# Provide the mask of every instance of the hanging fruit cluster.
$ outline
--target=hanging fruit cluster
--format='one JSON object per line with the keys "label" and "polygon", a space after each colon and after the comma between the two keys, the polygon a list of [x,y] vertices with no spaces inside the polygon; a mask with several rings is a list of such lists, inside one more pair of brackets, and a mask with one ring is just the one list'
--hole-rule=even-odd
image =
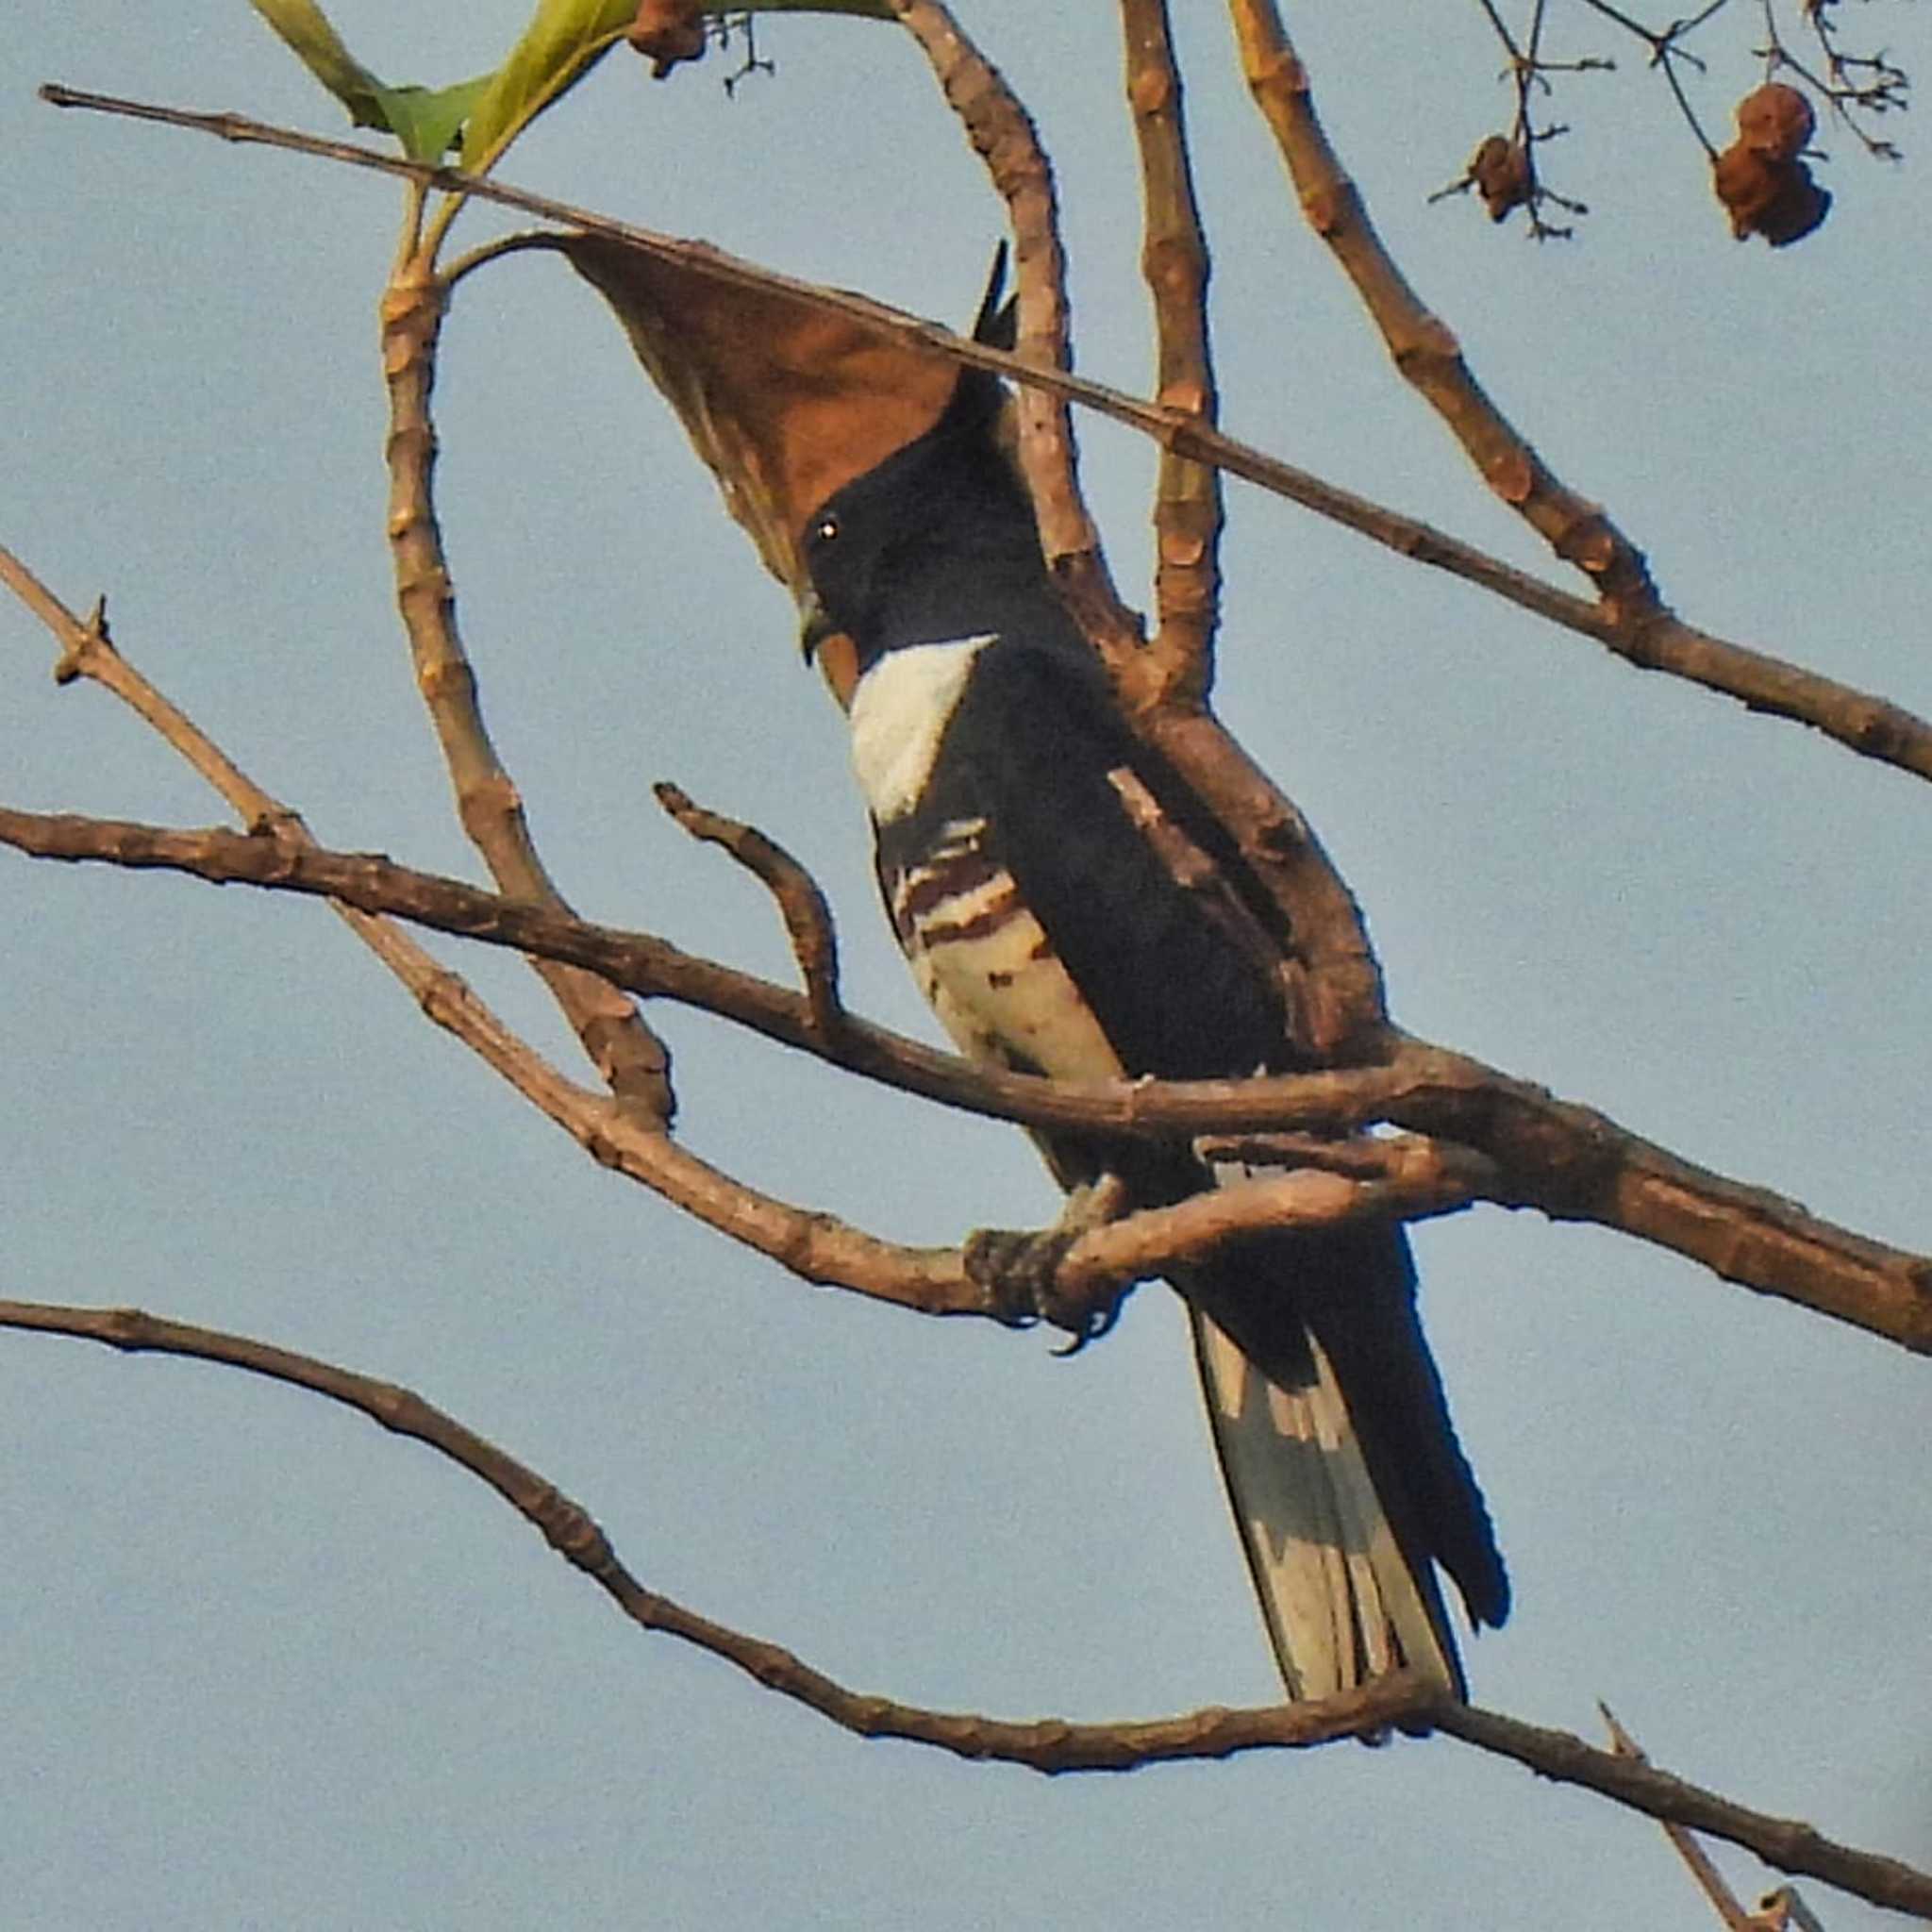
{"label": "hanging fruit cluster", "polygon": [[1515,208],[1531,206],[1534,186],[1525,145],[1497,133],[1482,141],[1469,165],[1468,177],[1481,197],[1492,222],[1502,223]]}
{"label": "hanging fruit cluster", "polygon": [[1734,235],[1740,240],[1758,233],[1774,247],[1786,246],[1816,229],[1825,218],[1832,197],[1814,181],[1802,154],[1815,128],[1813,110],[1804,93],[1789,85],[1774,82],[1759,87],[1740,101],[1735,111],[1739,133],[1736,142],[1714,159],[1712,183],[1718,198],[1729,212]]}

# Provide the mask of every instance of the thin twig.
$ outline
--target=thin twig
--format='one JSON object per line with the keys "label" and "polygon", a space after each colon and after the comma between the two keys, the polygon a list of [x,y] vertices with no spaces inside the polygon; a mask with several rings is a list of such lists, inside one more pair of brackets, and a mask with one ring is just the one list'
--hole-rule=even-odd
{"label": "thin twig", "polygon": [[[1687,1827],[1671,1819],[1661,1822],[1665,1835],[1728,1932],[1755,1932],[1754,1920],[1694,1836]],[[1613,1753],[1641,1764],[1648,1764],[1648,1757],[1601,1700],[1598,1707],[1611,1738]]]}
{"label": "thin twig", "polygon": [[1516,1759],[1543,1777],[1586,1788],[1648,1813],[1742,1846],[1779,1871],[1820,1879],[1871,1902],[1906,1913],[1932,1914],[1932,1875],[1894,1858],[1852,1848],[1825,1837],[1806,1822],[1758,1813],[1650,1765],[1595,1748],[1573,1734],[1538,1726],[1478,1707],[1443,1705],[1433,1713],[1437,1728],[1472,1744]]}
{"label": "thin twig", "polygon": [[1752,1922],[1753,1932],[1825,1932],[1825,1927],[1793,1886],[1780,1886],[1760,1899],[1758,1909]]}
{"label": "thin twig", "polygon": [[[86,678],[110,692],[148,724],[236,812],[253,835],[302,849],[320,849],[298,813],[262,789],[125,658],[108,634],[104,599],[86,622],[75,615],[15,555],[0,547],[0,576],[53,634],[60,650],[54,675],[58,683]],[[427,1017],[461,1041],[502,1075],[522,1086],[558,1077],[486,1005],[461,976],[446,968],[391,919],[332,900],[331,907],[416,999]]]}
{"label": "thin twig", "polygon": [[1286,34],[1274,0],[1230,0],[1245,75],[1257,106],[1274,132],[1308,224],[1327,242],[1382,334],[1397,369],[1448,426],[1487,485],[1541,536],[1557,558],[1582,570],[1596,584],[1599,599],[1623,626],[1643,627],[1666,616],[1643,558],[1599,507],[1567,489],[1497,408],[1470,372],[1453,332],[1424,305],[1378,238],[1357,186],[1343,171],[1316,113],[1307,75]]}
{"label": "thin twig", "polygon": [[734,1665],[769,1690],[795,1700],[863,1738],[888,1737],[931,1745],[969,1759],[999,1759],[1046,1773],[1127,1770],[1164,1760],[1223,1757],[1256,1749],[1305,1747],[1383,1729],[1426,1707],[1427,1688],[1409,1674],[1391,1675],[1336,1698],[1296,1705],[1206,1709],[1147,1723],[1077,1724],[1057,1719],[1023,1722],[925,1709],[847,1689],[778,1646],[733,1630],[645,1588],[623,1563],[590,1513],[541,1476],[411,1391],[250,1339],[158,1318],[137,1309],[87,1308],[0,1301],[0,1325],[73,1336],[129,1353],[155,1352],[215,1361],[321,1394],[435,1450],[479,1477],[528,1520],[558,1553],[593,1581],[641,1627],[678,1638]]}
{"label": "thin twig", "polygon": [[1870,133],[1858,118],[1861,113],[1875,116],[1907,109],[1909,78],[1881,49],[1874,57],[1847,56],[1838,47],[1830,8],[1835,0],[1801,5],[1801,15],[1824,56],[1826,71],[1822,76],[1798,58],[1781,34],[1773,0],[1760,0],[1768,42],[1753,51],[1765,60],[1771,75],[1786,70],[1799,77],[1828,106],[1835,119],[1855,137],[1872,158],[1897,161],[1903,158],[1897,144]]}
{"label": "thin twig", "polygon": [[1695,16],[1675,18],[1661,29],[1653,29],[1606,0],[1583,0],[1584,6],[1646,43],[1650,50],[1649,65],[1661,73],[1682,116],[1709,158],[1715,160],[1718,150],[1707,137],[1678,75],[1677,62],[1685,62],[1701,73],[1707,71],[1703,59],[1684,44],[1688,37],[1725,8],[1730,0],[1710,0]]}
{"label": "thin twig", "polygon": [[590,1513],[530,1469],[408,1390],[254,1340],[155,1317],[138,1309],[87,1308],[0,1301],[0,1326],[73,1336],[130,1353],[154,1352],[214,1361],[318,1393],[437,1451],[487,1483],[540,1531],[559,1555],[597,1584],[641,1627],[673,1636],[732,1664],[768,1689],[800,1703],[863,1738],[888,1737],[935,1746],[970,1759],[999,1759],[1048,1773],[1127,1769],[1162,1760],[1220,1757],[1260,1748],[1299,1748],[1383,1729],[1418,1708],[1424,1689],[1413,1676],[1391,1676],[1339,1698],[1303,1705],[1207,1709],[1153,1722],[1079,1724],[1053,1719],[1028,1723],[924,1709],[845,1688],[778,1646],[733,1630],[647,1589],[626,1569]]}
{"label": "thin twig", "polygon": [[781,276],[708,247],[621,224],[551,198],[230,114],[203,114],[85,92],[49,82],[39,92],[51,105],[118,114],[207,133],[237,143],[267,145],[470,193],[636,247],[724,284],[783,293],[902,341],[1083,404],[1151,437],[1162,447],[1227,471],[1407,557],[1463,578],[1574,633],[1591,638],[1637,668],[1664,672],[1738,699],[1749,708],[1813,727],[1863,756],[1932,779],[1932,724],[1889,701],[1693,627],[1665,611],[1639,623],[1622,609],[1573,595],[1456,538],[1152,404],[1063,371],[1040,368],[869,299]]}
{"label": "thin twig", "polygon": [[812,1025],[817,1037],[829,1039],[842,1024],[844,1013],[839,987],[839,960],[836,928],[828,901],[814,878],[783,846],[753,826],[699,807],[675,784],[661,780],[652,787],[659,805],[694,839],[720,846],[767,886],[778,908],[803,980]]}

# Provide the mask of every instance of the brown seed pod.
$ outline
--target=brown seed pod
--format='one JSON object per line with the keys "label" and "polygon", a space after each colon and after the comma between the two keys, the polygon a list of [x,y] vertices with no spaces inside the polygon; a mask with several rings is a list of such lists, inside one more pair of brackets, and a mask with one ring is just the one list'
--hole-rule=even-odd
{"label": "brown seed pod", "polygon": [[1767,83],[1742,98],[1735,109],[1740,145],[1782,161],[1794,161],[1811,138],[1815,128],[1815,117],[1809,101],[1802,92],[1784,83]]}
{"label": "brown seed pod", "polygon": [[1745,143],[1741,139],[1718,157],[1713,168],[1713,190],[1729,212],[1734,235],[1741,241],[1753,233],[1762,235],[1773,247],[1786,246],[1818,228],[1827,213],[1832,196],[1815,183],[1806,163],[1795,158],[1780,158]]}
{"label": "brown seed pod", "polygon": [[1480,143],[1469,165],[1469,178],[1476,188],[1493,223],[1502,223],[1513,208],[1530,202],[1531,179],[1526,150],[1502,135],[1491,135]]}
{"label": "brown seed pod", "polygon": [[706,29],[700,0],[640,0],[636,17],[625,37],[639,53],[653,61],[653,78],[663,79],[677,63],[701,58],[706,48]]}

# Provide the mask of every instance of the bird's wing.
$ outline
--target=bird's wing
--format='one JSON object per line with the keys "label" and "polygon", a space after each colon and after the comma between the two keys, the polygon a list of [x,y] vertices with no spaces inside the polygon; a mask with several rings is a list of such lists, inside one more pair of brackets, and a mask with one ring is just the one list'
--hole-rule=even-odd
{"label": "bird's wing", "polygon": [[[1121,721],[1098,672],[1008,635],[978,648],[903,808],[878,825],[879,875],[895,925],[924,991],[963,1051],[1063,1078],[1236,1076],[1282,1060],[1285,1027],[1277,985],[1264,959],[1240,940],[1229,891],[1193,836],[1162,805],[1177,790]],[[1267,1624],[1291,1696],[1325,1695],[1406,1661],[1460,1692],[1460,1670],[1430,1562],[1449,1565],[1477,1619],[1497,1622],[1507,1596],[1487,1516],[1455,1438],[1414,1309],[1414,1281],[1401,1228],[1380,1226],[1265,1236],[1184,1274],[1211,1429]],[[1041,1137],[1063,1182],[1117,1171],[1142,1203],[1170,1202],[1213,1182],[1187,1147],[1091,1142],[1058,1133]]]}

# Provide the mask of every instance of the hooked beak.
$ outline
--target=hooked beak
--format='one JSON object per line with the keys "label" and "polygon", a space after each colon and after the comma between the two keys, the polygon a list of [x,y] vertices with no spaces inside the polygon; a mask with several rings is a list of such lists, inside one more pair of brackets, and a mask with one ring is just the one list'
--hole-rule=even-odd
{"label": "hooked beak", "polygon": [[801,608],[799,641],[803,658],[808,665],[811,664],[820,649],[829,638],[839,634],[839,627],[820,601],[815,591],[807,591]]}
{"label": "hooked beak", "polygon": [[799,638],[802,654],[807,664],[816,662],[823,678],[842,708],[849,709],[858,677],[858,650],[852,640],[825,609],[813,591],[807,591],[802,603]]}

